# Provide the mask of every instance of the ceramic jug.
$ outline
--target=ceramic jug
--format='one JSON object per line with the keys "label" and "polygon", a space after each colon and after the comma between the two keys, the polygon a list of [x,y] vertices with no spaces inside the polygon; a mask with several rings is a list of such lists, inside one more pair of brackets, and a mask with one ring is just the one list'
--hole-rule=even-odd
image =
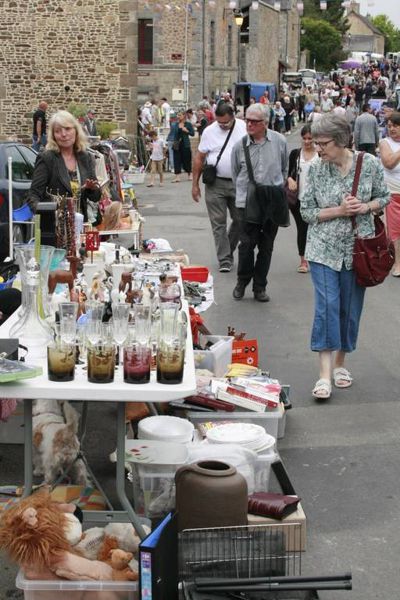
{"label": "ceramic jug", "polygon": [[247,525],[247,514],[248,498],[247,483],[243,476],[237,472],[236,468],[226,463],[213,460],[204,460],[193,464],[184,465],[178,469],[175,476],[176,490],[176,507],[178,514],[178,527],[180,531],[185,529]]}

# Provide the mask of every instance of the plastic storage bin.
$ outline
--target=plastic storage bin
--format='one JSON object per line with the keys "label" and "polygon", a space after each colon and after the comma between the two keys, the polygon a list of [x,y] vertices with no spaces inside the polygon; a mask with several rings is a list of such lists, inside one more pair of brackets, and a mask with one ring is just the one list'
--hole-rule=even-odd
{"label": "plastic storage bin", "polygon": [[29,580],[25,578],[23,571],[20,570],[16,579],[16,584],[17,588],[23,590],[25,600],[80,600],[84,597],[85,600],[120,600],[138,600],[138,582],[112,581],[80,581],[58,580]]}
{"label": "plastic storage bin", "polygon": [[135,510],[139,516],[144,516],[150,519],[157,519],[163,517],[175,507],[175,472],[181,465],[160,465],[156,466],[152,465],[145,466],[145,465],[132,464],[132,473],[133,495]]}
{"label": "plastic storage bin", "polygon": [[183,280],[188,281],[194,281],[202,283],[206,282],[208,278],[209,273],[209,269],[204,266],[190,266],[186,267],[181,267],[181,275]]}
{"label": "plastic storage bin", "polygon": [[227,371],[228,366],[232,361],[232,354],[233,336],[223,336],[207,335],[205,336],[201,336],[201,345],[205,346],[208,341],[214,343],[206,350],[194,350],[194,354],[195,368],[200,369],[207,369],[212,372],[213,372],[216,377],[223,377]]}
{"label": "plastic storage bin", "polygon": [[285,416],[285,411],[281,402],[278,407],[275,409],[262,413],[251,411],[246,411],[224,412],[220,411],[212,412],[204,412],[188,411],[187,415],[190,420],[195,426],[199,423],[208,422],[221,422],[225,421],[235,422],[252,423],[264,427],[267,433],[279,440],[278,429],[279,431],[279,424]]}

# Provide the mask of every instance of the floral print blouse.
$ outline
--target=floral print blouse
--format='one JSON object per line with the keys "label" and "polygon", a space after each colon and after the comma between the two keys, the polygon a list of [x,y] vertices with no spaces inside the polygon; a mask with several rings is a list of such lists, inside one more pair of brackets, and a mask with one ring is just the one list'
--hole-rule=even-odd
{"label": "floral print blouse", "polygon": [[[341,271],[343,267],[347,270],[352,270],[352,254],[354,243],[354,235],[350,217],[340,217],[322,222],[318,221],[320,209],[339,206],[342,202],[344,196],[351,194],[355,171],[355,167],[358,153],[354,152],[353,164],[348,174],[344,177],[335,165],[319,159],[310,167],[304,192],[300,206],[301,215],[305,221],[309,223],[305,256],[307,260],[326,265],[336,271]],[[363,162],[357,194],[357,198],[362,202],[378,201],[381,208],[387,205],[390,199],[390,194],[384,181],[383,167],[378,159],[370,154],[364,154]],[[369,214],[356,216],[359,236],[364,238],[373,236],[375,232],[373,215]]]}

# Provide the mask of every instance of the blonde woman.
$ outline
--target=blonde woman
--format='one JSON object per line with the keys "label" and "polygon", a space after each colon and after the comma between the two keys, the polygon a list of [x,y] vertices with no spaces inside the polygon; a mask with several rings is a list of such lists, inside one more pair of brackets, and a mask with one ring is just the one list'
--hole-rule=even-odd
{"label": "blonde woman", "polygon": [[51,117],[48,128],[48,139],[45,151],[37,156],[29,197],[31,208],[35,210],[38,202],[49,200],[49,194],[57,194],[70,197],[74,196],[77,200],[77,210],[83,214],[85,223],[88,221],[87,201],[98,202],[101,196],[101,191],[95,173],[94,161],[87,151],[87,139],[80,124],[73,115],[66,111],[60,110]]}
{"label": "blonde woman", "polygon": [[103,217],[102,224],[102,230],[107,231],[122,229],[131,229],[131,224],[127,223],[122,220],[122,203],[119,201],[113,201],[105,210]]}

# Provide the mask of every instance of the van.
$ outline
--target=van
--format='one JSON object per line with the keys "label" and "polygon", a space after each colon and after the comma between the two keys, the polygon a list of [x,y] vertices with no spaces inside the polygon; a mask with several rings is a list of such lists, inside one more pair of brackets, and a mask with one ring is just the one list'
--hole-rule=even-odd
{"label": "van", "polygon": [[313,69],[299,69],[299,73],[301,74],[303,86],[304,85],[308,87],[315,87],[317,82],[317,75],[315,70]]}
{"label": "van", "polygon": [[302,76],[300,72],[283,72],[281,78],[282,82],[286,83],[295,87],[301,87],[303,82],[303,80]]}
{"label": "van", "polygon": [[390,60],[391,62],[396,64],[400,64],[400,53],[390,52],[389,51],[386,55],[386,59]]}

